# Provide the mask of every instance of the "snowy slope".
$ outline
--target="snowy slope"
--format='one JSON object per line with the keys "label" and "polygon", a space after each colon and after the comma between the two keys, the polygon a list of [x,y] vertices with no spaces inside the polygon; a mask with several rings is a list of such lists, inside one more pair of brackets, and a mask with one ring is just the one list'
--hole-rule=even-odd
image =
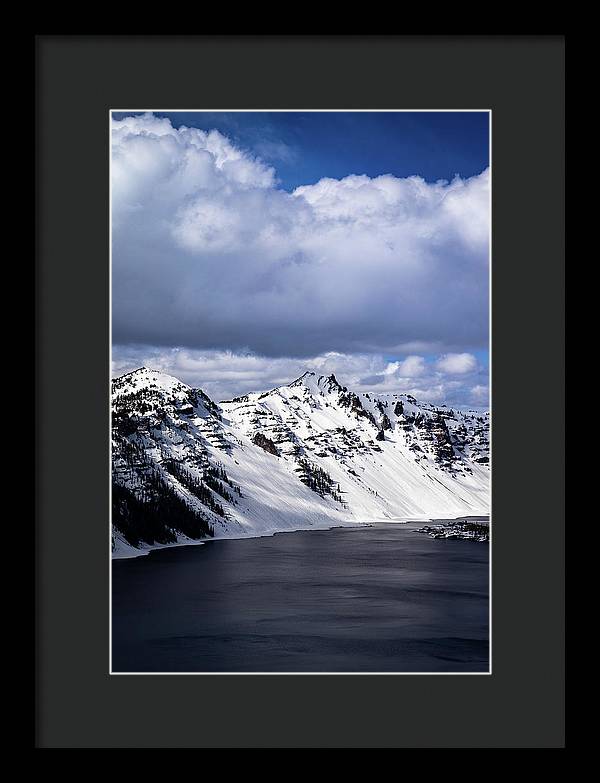
{"label": "snowy slope", "polygon": [[489,509],[488,414],[420,404],[412,396],[355,394],[339,384],[335,377],[308,372],[289,385],[215,404],[202,392],[156,371],[143,368],[113,380],[113,556],[132,556],[148,547],[200,539],[204,536],[231,537],[262,535],[284,530],[331,527],[383,519],[486,513]]}

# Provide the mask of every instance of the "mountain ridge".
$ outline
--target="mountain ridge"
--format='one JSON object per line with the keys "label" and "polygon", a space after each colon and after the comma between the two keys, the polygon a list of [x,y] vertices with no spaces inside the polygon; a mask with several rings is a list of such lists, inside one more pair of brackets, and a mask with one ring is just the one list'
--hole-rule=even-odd
{"label": "mountain ridge", "polygon": [[335,378],[309,369],[291,383],[263,392],[254,392],[216,403],[200,388],[194,388],[163,372],[143,367],[112,380],[113,512],[113,557],[136,556],[156,546],[193,542],[208,537],[239,537],[270,534],[284,530],[313,529],[369,522],[373,520],[483,513],[489,512],[489,414],[421,403],[409,394],[354,393]]}

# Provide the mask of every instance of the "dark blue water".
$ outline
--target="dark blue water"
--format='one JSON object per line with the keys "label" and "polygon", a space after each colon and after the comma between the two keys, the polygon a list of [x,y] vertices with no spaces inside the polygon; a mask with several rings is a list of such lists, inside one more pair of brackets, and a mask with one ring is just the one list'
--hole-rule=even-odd
{"label": "dark blue water", "polygon": [[266,538],[210,542],[203,545],[158,550],[137,559],[113,562],[113,672],[484,672],[488,670],[488,544],[470,541],[433,539],[415,531],[421,524],[405,524],[377,525],[371,528],[285,533]]}

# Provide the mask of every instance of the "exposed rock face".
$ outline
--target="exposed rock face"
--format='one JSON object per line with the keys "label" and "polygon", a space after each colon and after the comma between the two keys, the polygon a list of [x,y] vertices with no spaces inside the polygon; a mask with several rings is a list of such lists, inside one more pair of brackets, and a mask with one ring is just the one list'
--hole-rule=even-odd
{"label": "exposed rock face", "polygon": [[349,408],[355,417],[363,418],[370,422],[375,428],[377,426],[374,414],[369,410],[365,408],[359,396],[351,391],[342,392],[338,396],[338,404],[344,407]]}
{"label": "exposed rock face", "polygon": [[381,428],[383,431],[392,429],[392,425],[390,420],[386,413],[384,414],[381,420]]}
{"label": "exposed rock face", "polygon": [[276,456],[279,456],[279,451],[271,439],[265,436],[262,433],[258,432],[252,438],[253,443],[254,443],[265,451]]}

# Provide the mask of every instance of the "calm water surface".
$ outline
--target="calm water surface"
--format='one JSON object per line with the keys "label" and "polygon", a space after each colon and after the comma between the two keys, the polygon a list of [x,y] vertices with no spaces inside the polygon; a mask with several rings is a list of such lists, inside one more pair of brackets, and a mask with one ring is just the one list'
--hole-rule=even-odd
{"label": "calm water surface", "polygon": [[210,542],[203,545],[158,550],[140,558],[113,562],[113,672],[138,672],[486,672],[488,668],[488,544],[469,541],[436,540],[414,531],[425,523],[378,524],[370,528],[285,533],[266,538]]}

